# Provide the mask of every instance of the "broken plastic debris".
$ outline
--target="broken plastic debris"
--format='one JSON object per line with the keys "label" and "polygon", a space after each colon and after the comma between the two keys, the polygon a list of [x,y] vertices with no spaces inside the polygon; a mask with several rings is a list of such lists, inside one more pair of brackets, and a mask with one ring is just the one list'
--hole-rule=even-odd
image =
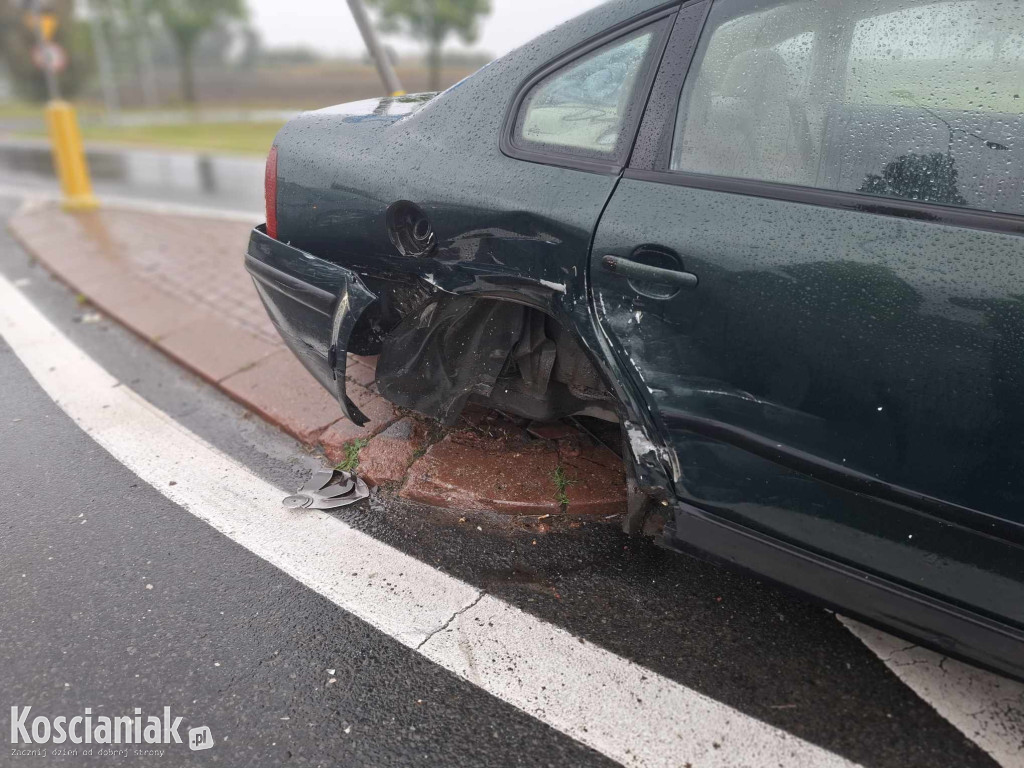
{"label": "broken plastic debris", "polygon": [[[370,495],[369,489],[365,482],[354,473],[327,469],[322,469],[314,472],[310,479],[293,495],[286,497],[282,504],[289,509],[311,509],[328,510],[344,507],[366,498]],[[335,475],[340,476],[338,482],[334,483]]]}

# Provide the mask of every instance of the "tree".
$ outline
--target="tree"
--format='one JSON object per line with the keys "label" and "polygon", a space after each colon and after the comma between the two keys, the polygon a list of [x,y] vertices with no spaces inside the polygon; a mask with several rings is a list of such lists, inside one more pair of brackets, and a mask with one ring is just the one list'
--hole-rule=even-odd
{"label": "tree", "polygon": [[182,99],[187,103],[196,103],[194,66],[194,57],[196,46],[203,34],[221,22],[231,19],[243,19],[247,15],[244,0],[146,0],[147,11],[157,17],[170,36],[176,49],[180,71]]}
{"label": "tree", "polygon": [[426,41],[428,48],[428,62],[431,90],[440,90],[442,47],[452,33],[468,45],[475,42],[478,36],[478,23],[481,17],[489,13],[491,9],[490,0],[368,0],[369,4],[379,9],[381,18],[381,30],[387,32],[403,32],[413,38]]}
{"label": "tree", "polygon": [[858,191],[862,193],[958,206],[966,206],[968,201],[960,192],[958,186],[958,173],[953,158],[948,154],[936,152],[925,155],[913,153],[907,153],[886,164],[881,174],[868,174]]}
{"label": "tree", "polygon": [[112,44],[115,66],[121,72],[137,72],[143,100],[147,107],[156,107],[159,103],[159,91],[154,58],[152,33],[147,12],[142,0],[90,0],[90,6],[93,12],[99,12],[104,23],[107,38]]}

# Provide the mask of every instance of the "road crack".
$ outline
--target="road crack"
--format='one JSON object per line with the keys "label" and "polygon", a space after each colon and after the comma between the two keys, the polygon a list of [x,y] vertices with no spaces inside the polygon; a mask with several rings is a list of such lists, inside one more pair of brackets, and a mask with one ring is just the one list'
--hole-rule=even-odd
{"label": "road crack", "polygon": [[436,635],[445,630],[460,616],[478,604],[487,594],[485,591],[480,591],[474,600],[465,606],[454,612],[450,618],[440,627],[432,631],[417,645],[415,650],[419,651],[428,642]]}

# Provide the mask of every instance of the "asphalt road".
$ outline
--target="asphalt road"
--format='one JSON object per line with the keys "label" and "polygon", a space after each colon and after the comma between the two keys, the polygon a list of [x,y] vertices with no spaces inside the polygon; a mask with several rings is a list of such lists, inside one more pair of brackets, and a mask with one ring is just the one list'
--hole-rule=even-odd
{"label": "asphalt road", "polygon": [[[290,574],[207,522],[214,513],[174,502],[97,443],[48,395],[5,340],[0,342],[0,700],[7,734],[12,705],[47,714],[156,712],[168,707],[189,726],[208,725],[216,745],[200,753],[172,744],[163,756],[21,756],[0,752],[0,765],[52,765],[116,759],[133,764],[176,765],[187,759],[227,765],[599,765],[613,762],[540,714],[533,717],[481,677],[456,673],[332,600],[319,585],[332,564],[309,576]],[[1021,744],[1024,716],[1013,701],[972,724],[971,739],[939,713],[958,692],[930,705],[911,689],[831,613],[750,578],[668,552],[604,525],[563,526],[546,533],[488,515],[459,516],[380,497],[335,516],[344,526],[362,534],[601,650],[637,664],[684,690],[701,694],[747,717],[854,763],[892,768],[997,765],[982,747],[992,743],[984,728],[1000,729],[997,741]],[[0,272],[83,354],[162,413],[285,495],[299,485],[319,460],[107,320],[98,319],[0,232]],[[738,724],[714,764],[763,765],[743,750],[744,732]],[[516,663],[543,662],[548,647],[518,647]],[[624,713],[621,725],[624,740],[643,727]],[[0,224],[15,202],[0,199]],[[673,717],[647,702],[651,714]],[[338,579],[348,564],[336,562]]]}

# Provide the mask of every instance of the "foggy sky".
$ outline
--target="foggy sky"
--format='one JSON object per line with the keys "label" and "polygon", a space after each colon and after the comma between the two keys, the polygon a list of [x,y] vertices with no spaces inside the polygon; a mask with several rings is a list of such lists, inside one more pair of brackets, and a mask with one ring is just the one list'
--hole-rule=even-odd
{"label": "foggy sky", "polygon": [[[247,0],[252,21],[269,47],[291,46],[303,44],[327,54],[360,54],[363,50],[361,39],[349,13],[346,0]],[[499,56],[524,43],[553,26],[599,4],[604,0],[491,0],[492,12],[482,25],[480,39],[473,47]],[[423,50],[407,38],[389,36],[385,41],[403,53]],[[451,48],[458,49],[459,45],[452,43]]]}

